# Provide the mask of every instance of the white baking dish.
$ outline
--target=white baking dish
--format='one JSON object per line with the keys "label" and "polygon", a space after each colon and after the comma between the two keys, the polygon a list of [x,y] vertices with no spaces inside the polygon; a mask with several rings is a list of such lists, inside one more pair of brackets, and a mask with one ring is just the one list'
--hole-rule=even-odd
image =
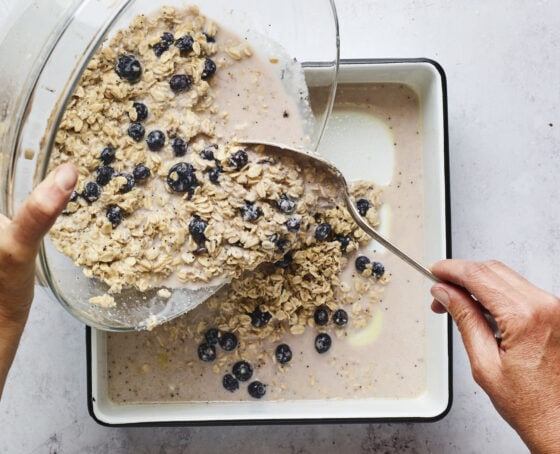
{"label": "white baking dish", "polygon": [[[422,324],[420,330],[424,336],[408,340],[422,347],[425,373],[422,391],[412,396],[391,396],[390,390],[385,396],[359,399],[289,400],[225,402],[192,402],[117,404],[110,399],[108,390],[107,333],[87,328],[88,358],[88,398],[90,413],[99,423],[107,425],[130,425],[175,423],[192,424],[356,421],[375,420],[435,420],[444,416],[449,409],[451,401],[451,358],[450,325],[448,317],[433,314],[430,310],[429,283],[395,258],[387,256],[385,260],[394,269],[400,270],[389,285],[396,288],[405,283],[417,282],[413,300],[405,302],[420,311],[416,321]],[[450,255],[450,227],[448,190],[446,85],[443,70],[431,60],[347,60],[342,62],[338,82],[343,86],[347,84],[402,84],[417,94],[419,113],[418,133],[422,156],[420,168],[416,169],[421,176],[423,198],[418,205],[423,213],[420,245],[401,240],[401,245],[427,265]],[[336,104],[333,119],[339,122],[338,126],[329,126],[322,151],[342,168],[349,179],[386,179],[389,167],[375,163],[382,161],[387,147],[387,137],[377,136],[363,119],[353,120],[344,109],[337,111]],[[391,214],[382,213],[382,228],[390,239],[393,230],[403,229],[400,214],[405,208],[394,206]],[[378,376],[389,391],[398,377]],[[405,316],[390,329],[396,333],[407,321]],[[402,331],[395,339],[406,337],[408,333]],[[390,300],[396,293],[387,292],[386,299]],[[400,172],[394,168],[393,178]],[[387,305],[398,302],[386,301]],[[413,224],[404,228],[415,228]],[[382,371],[382,363],[377,370]]]}

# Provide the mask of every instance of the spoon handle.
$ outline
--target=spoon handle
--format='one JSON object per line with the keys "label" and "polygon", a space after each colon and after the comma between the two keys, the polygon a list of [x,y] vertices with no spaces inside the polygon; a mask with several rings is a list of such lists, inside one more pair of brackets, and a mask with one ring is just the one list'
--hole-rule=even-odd
{"label": "spoon handle", "polygon": [[[404,261],[430,279],[434,282],[443,282],[435,276],[432,272],[405,253],[386,239],[368,224],[358,212],[356,207],[347,195],[347,203],[349,211],[357,224],[368,234],[375,240]],[[491,314],[475,297],[471,296],[478,304],[488,324],[492,330],[498,345],[501,345],[502,333],[495,319]]]}
{"label": "spoon handle", "polygon": [[375,240],[394,254],[434,282],[441,282],[441,280],[434,275],[430,270],[405,253],[385,238],[368,224],[362,217],[357,210],[356,206],[352,203],[351,199],[347,197],[347,204],[351,214],[357,224],[369,235]]}

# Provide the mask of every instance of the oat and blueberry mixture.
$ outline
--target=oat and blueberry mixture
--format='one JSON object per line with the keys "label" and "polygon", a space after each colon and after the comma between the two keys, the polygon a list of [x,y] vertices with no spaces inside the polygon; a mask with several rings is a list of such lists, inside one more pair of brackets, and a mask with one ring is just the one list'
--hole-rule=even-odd
{"label": "oat and blueberry mixture", "polygon": [[[154,330],[154,337],[164,333],[168,340],[195,339],[197,360],[212,364],[227,391],[234,392],[245,385],[251,398],[264,397],[268,385],[253,379],[259,364],[270,359],[287,368],[293,355],[290,345],[281,341],[283,335],[301,335],[309,326],[318,330],[314,346],[319,355],[328,352],[333,342],[331,335],[342,336],[348,323],[359,328],[367,322],[369,305],[377,300],[387,279],[383,265],[356,253],[370,238],[356,226],[331,185],[329,177],[262,147],[248,147],[236,144],[235,130],[245,119],[233,118],[221,107],[218,77],[235,78],[235,66],[253,57],[250,47],[243,40],[222,39],[223,32],[194,7],[178,10],[164,6],[155,16],[138,16],[128,29],[120,31],[91,59],[59,127],[51,165],[71,161],[81,172],[77,188],[51,232],[52,242],[90,277],[106,282],[109,292],[89,301],[107,307],[116,304],[111,295],[131,286],[141,290],[203,285],[233,279],[232,283],[207,302],[208,318],[195,322],[187,315]],[[360,212],[373,226],[378,223],[379,191],[370,183],[355,184],[351,193]],[[278,118],[270,117],[269,122],[295,120],[283,107]],[[350,283],[340,278],[344,268],[353,267]],[[276,345],[272,352],[262,349],[263,340]]]}
{"label": "oat and blueberry mixture", "polygon": [[[246,386],[236,373],[235,365],[241,361],[256,373],[269,361],[277,362],[280,372],[286,372],[293,355],[291,344],[308,329],[315,330],[314,349],[321,356],[328,352],[335,338],[345,338],[348,329],[363,329],[369,321],[373,304],[381,298],[384,286],[389,278],[382,264],[360,254],[360,246],[368,242],[369,238],[354,222],[346,209],[340,205],[313,214],[311,227],[304,227],[313,234],[306,237],[308,242],[292,248],[287,247],[282,261],[263,263],[252,271],[235,280],[227,287],[208,300],[195,315],[188,314],[155,329],[146,344],[146,348],[153,349],[155,341],[159,347],[156,351],[165,352],[174,350],[176,345],[192,345],[197,347],[196,361],[210,363],[215,374],[221,377],[223,388],[232,393],[244,389],[242,396],[247,393],[253,398],[262,398],[266,393],[267,384],[260,382]],[[366,206],[364,214],[371,219],[379,206],[377,193],[370,184],[361,182],[352,189],[357,205]],[[187,361],[187,367],[201,367],[194,361]],[[323,231],[329,231],[325,238]],[[345,272],[350,276],[342,277]]]}
{"label": "oat and blueberry mixture", "polygon": [[283,260],[282,246],[301,241],[301,226],[313,200],[306,195],[294,163],[266,159],[232,143],[238,119],[230,119],[215,98],[225,89],[214,81],[218,71],[230,79],[254,72],[236,74],[235,69],[239,61],[252,58],[252,50],[243,41],[221,36],[216,25],[191,7],[183,11],[165,7],[155,16],[139,16],[127,30],[121,31],[90,62],[68,107],[57,135],[52,165],[71,160],[79,169],[80,177],[76,191],[51,234],[54,243],[90,276],[108,283],[111,294],[133,286],[142,291],[159,286],[201,285],[214,279],[230,279],[264,261]]}

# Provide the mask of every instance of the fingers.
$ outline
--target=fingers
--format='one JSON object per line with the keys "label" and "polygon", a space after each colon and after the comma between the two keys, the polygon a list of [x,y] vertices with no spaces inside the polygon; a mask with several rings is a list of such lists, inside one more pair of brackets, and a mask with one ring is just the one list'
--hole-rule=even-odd
{"label": "fingers", "polygon": [[551,294],[537,287],[522,276],[501,262],[493,261],[488,263],[490,263],[494,272],[507,282],[521,294],[525,296],[524,302],[529,303],[537,303],[545,302],[550,300]]}
{"label": "fingers", "polygon": [[443,314],[448,313],[446,308],[440,303],[436,300],[434,300],[431,305],[431,307],[432,311],[439,314]]}
{"label": "fingers", "polygon": [[459,260],[452,262],[457,262],[460,266],[464,266],[470,268],[477,267],[481,273],[490,279],[495,277],[499,277],[512,288],[516,289],[518,292],[523,293],[529,292],[534,295],[535,290],[544,294],[545,292],[536,287],[522,276],[501,262],[496,260],[493,260],[479,263],[473,262],[467,262]]}
{"label": "fingers", "polygon": [[[436,276],[445,281],[453,283],[468,290],[477,284],[474,280],[478,281],[483,277],[485,272],[489,272],[491,267],[483,262],[476,262],[457,259],[441,260],[430,267],[431,270]],[[488,266],[488,270],[484,268]]]}
{"label": "fingers", "polygon": [[26,200],[11,222],[7,227],[15,244],[13,245],[15,250],[22,254],[22,260],[34,257],[42,239],[65,206],[77,181],[77,172],[71,164],[63,164],[50,173],[45,180],[38,185]]}
{"label": "fingers", "polygon": [[523,278],[498,261],[476,262],[452,259],[439,262],[432,266],[432,272],[440,279],[466,289],[468,293],[474,295],[480,302],[485,307],[497,318],[522,309],[521,305],[524,304],[524,299],[517,297],[521,294],[518,289],[528,284]]}
{"label": "fingers", "polygon": [[431,292],[436,300],[431,307],[438,313],[445,307],[454,320],[459,330],[474,372],[483,370],[488,372],[493,368],[497,367],[499,359],[499,351],[493,331],[489,326],[483,314],[479,303],[474,300],[466,290],[444,283],[438,283],[432,287]]}

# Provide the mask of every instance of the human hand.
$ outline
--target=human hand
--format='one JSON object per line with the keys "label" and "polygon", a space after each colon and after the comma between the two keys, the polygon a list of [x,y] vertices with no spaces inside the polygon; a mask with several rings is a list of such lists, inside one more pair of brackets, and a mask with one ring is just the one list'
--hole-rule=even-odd
{"label": "human hand", "polygon": [[49,174],[45,180],[39,184],[12,219],[0,215],[0,394],[27,318],[34,294],[35,268],[35,260],[43,237],[48,231],[68,201],[77,179],[77,173],[73,166],[64,163]]}
{"label": "human hand", "polygon": [[[432,266],[432,272],[444,282],[435,284],[431,291],[435,299],[431,309],[439,313],[450,312],[460,332],[469,358],[474,379],[487,393],[498,411],[519,434],[533,452],[557,452],[560,442],[560,341],[560,300],[555,296],[536,287],[511,269],[497,261],[483,262],[473,262],[458,260],[444,260]],[[485,318],[480,305],[486,308],[491,313],[502,333],[502,339],[499,346]]]}

